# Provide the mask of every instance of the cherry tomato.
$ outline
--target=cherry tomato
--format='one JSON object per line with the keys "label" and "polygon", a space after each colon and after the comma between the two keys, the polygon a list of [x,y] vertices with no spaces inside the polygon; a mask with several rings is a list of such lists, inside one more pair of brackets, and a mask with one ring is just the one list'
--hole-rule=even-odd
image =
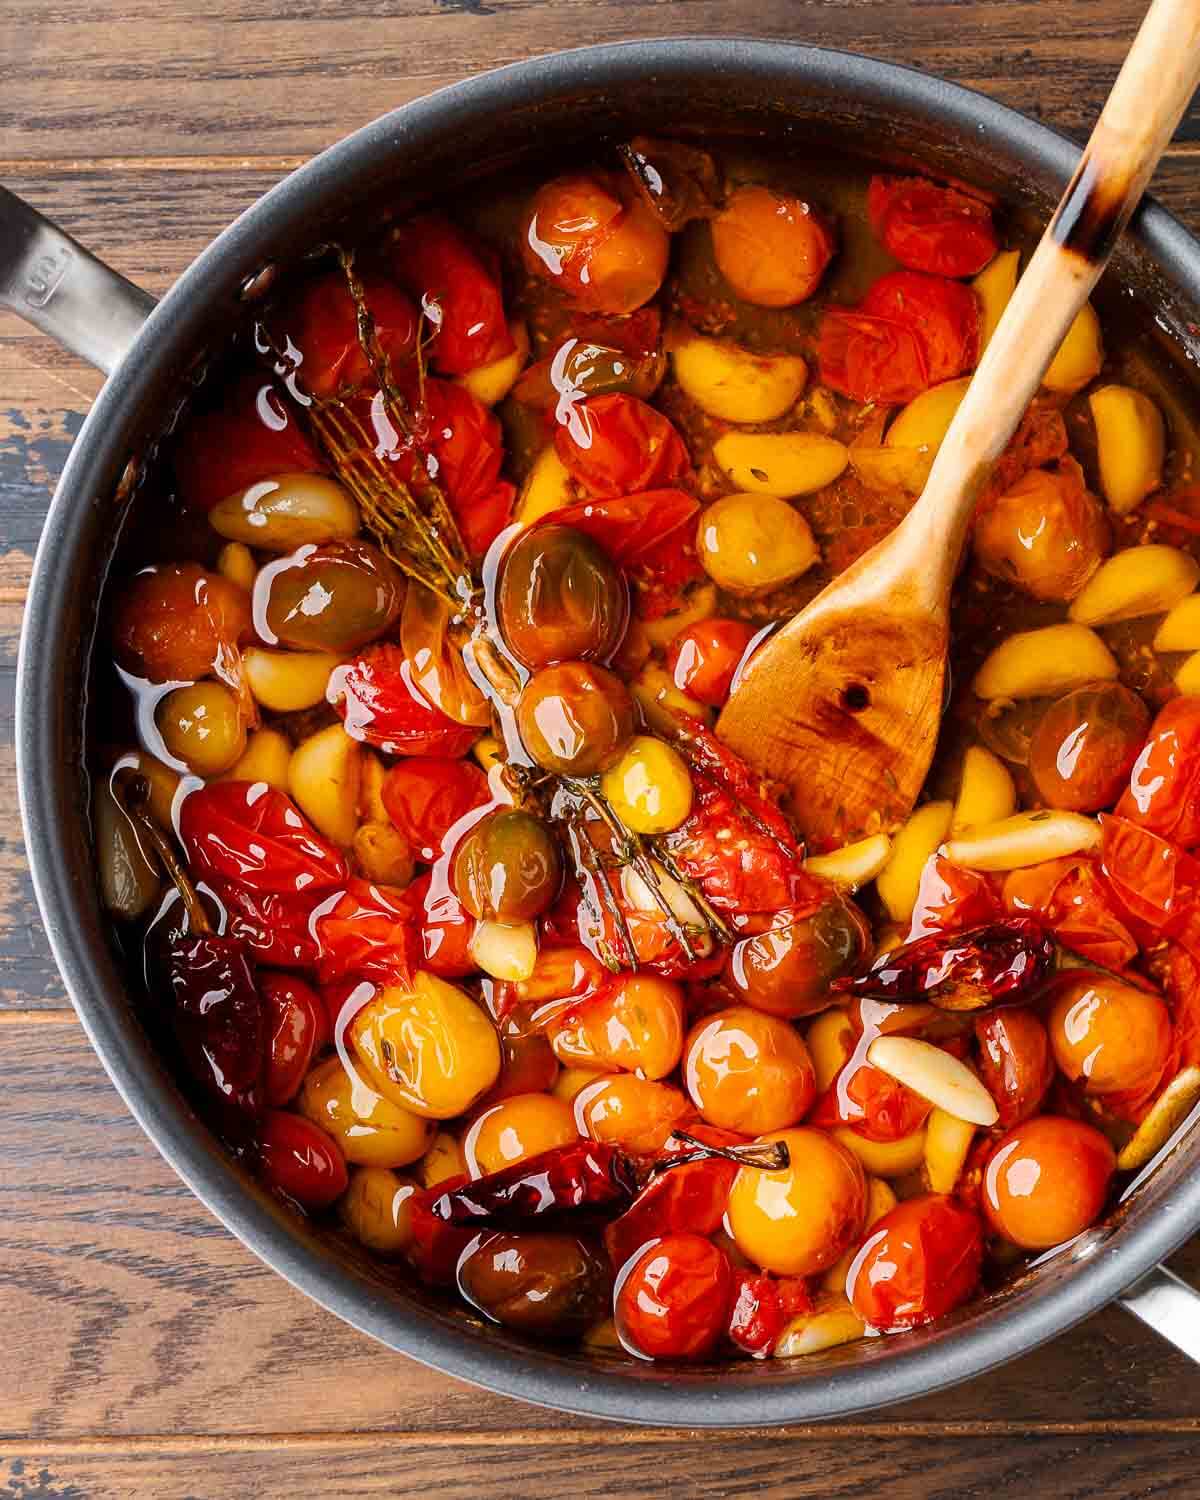
{"label": "cherry tomato", "polygon": [[608,661],[621,642],[629,616],[628,586],[608,552],[586,532],[549,521],[522,532],[504,553],[496,589],[498,623],[506,645],[525,666],[535,669],[549,664],[574,659]]}
{"label": "cherry tomato", "polygon": [[1102,1211],[1115,1165],[1115,1154],[1107,1138],[1092,1125],[1054,1115],[1039,1115],[1014,1127],[997,1144],[985,1168],[982,1197],[984,1213],[994,1231],[1023,1248],[1033,1250],[1050,1248],[1074,1237],[1093,1223]]}
{"label": "cherry tomato", "polygon": [[1053,703],[1040,720],[1031,744],[1030,767],[1040,796],[1049,806],[1080,812],[1094,812],[1112,805],[1123,789],[1150,730],[1150,713],[1139,696],[1118,682],[1107,682],[1073,690]]}
{"label": "cherry tomato", "polygon": [[261,1122],[259,1144],[259,1166],[261,1175],[270,1187],[288,1197],[310,1212],[318,1212],[331,1206],[345,1191],[349,1183],[345,1160],[336,1144],[327,1134],[305,1117],[282,1110],[269,1110]]}
{"label": "cherry tomato", "polygon": [[634,735],[635,708],[627,687],[612,673],[591,663],[569,662],[542,668],[526,683],[517,707],[517,725],[523,745],[536,764],[546,770],[565,775],[584,776],[600,773],[616,762]]}
{"label": "cherry tomato", "polygon": [[982,1227],[978,1216],[949,1197],[932,1194],[902,1202],[874,1225],[849,1267],[846,1286],[847,1296],[865,1324],[882,1332],[916,1327],[942,1316],[965,1302],[978,1286],[983,1252]]}
{"label": "cherry tomato", "polygon": [[857,309],[830,308],[821,325],[819,353],[822,382],[856,401],[896,403],[910,400],[928,387],[972,370],[979,351],[980,321],[978,300],[971,289],[949,280],[912,271],[890,272],[874,283]]}
{"label": "cherry tomato", "polygon": [[139,572],[120,593],[113,623],[114,648],[120,664],[134,674],[155,683],[193,681],[210,675],[217,668],[234,666],[236,645],[250,630],[249,595],[228,580],[193,563],[159,565]]}
{"label": "cherry tomato", "polygon": [[622,568],[637,592],[637,614],[643,619],[656,619],[675,608],[685,586],[704,575],[695,550],[695,522],[700,508],[697,501],[682,490],[666,489],[612,499],[590,499],[552,513],[547,519],[590,534]]}
{"label": "cherry tomato", "polygon": [[1160,996],[1097,973],[1063,984],[1046,1021],[1056,1064],[1068,1079],[1081,1082],[1086,1092],[1096,1096],[1153,1090],[1161,1078],[1171,1050],[1172,1032],[1170,1014]]}
{"label": "cherry tomato", "polygon": [[549,1033],[555,1056],[568,1065],[594,1068],[598,1071],[627,1070],[653,1080],[664,1078],[675,1069],[683,1052],[685,1023],[682,993],[679,985],[655,976],[637,974],[618,976],[606,992],[578,1008],[574,1013],[550,1024]]}
{"label": "cherry tomato", "polygon": [[511,923],[531,920],[551,906],[561,885],[562,867],[558,841],[549,826],[534,814],[516,807],[496,809],[473,824],[458,845],[452,861],[451,884],[463,907],[478,919]]}
{"label": "cherry tomato", "polygon": [[694,1115],[694,1109],[684,1095],[676,1088],[627,1073],[603,1077],[584,1087],[575,1097],[574,1106],[576,1122],[581,1134],[606,1144],[615,1144],[633,1153],[652,1153],[661,1149],[676,1127]]}
{"label": "cherry tomato", "polygon": [[381,797],[392,823],[401,831],[420,859],[431,862],[441,850],[444,836],[466,813],[491,801],[487,778],[473,761],[442,756],[412,756],[392,767],[385,776],[381,790]]}
{"label": "cherry tomato", "polygon": [[626,314],[640,307],[656,294],[667,269],[670,239],[653,212],[624,180],[612,173],[566,175],[544,185],[536,194],[522,236],[522,252],[528,271],[556,286],[579,307],[611,314]]}
{"label": "cherry tomato", "polygon": [[510,519],[515,489],[499,479],[505,453],[499,420],[465,386],[429,377],[422,386],[422,401],[417,408],[413,429],[416,448],[410,463],[424,471],[432,461],[469,553],[481,557]]}
{"label": "cherry tomato", "polygon": [[259,973],[259,987],[264,1003],[268,1036],[268,1050],[266,1066],[266,1101],[270,1107],[277,1108],[289,1102],[297,1093],[316,1051],[330,1037],[327,1018],[321,999],[310,986],[292,975],[273,973]]}
{"label": "cherry tomato", "polygon": [[978,199],[952,187],[940,186],[922,178],[874,175],[868,188],[868,214],[873,230],[890,254],[906,268],[948,277],[972,277],[990,261],[999,247],[989,207]]}
{"label": "cherry tomato", "polygon": [[[359,337],[357,310],[344,272],[339,268],[310,279],[278,318],[282,332],[301,356],[298,382],[304,391],[322,400],[378,381]],[[373,271],[359,276],[380,349],[390,362],[393,376],[400,375],[404,361],[415,352],[418,321],[413,303],[391,280]]]}
{"label": "cherry tomato", "polygon": [[[653,1240],[684,1230],[704,1235],[714,1234],[721,1226],[733,1180],[738,1169],[733,1162],[714,1156],[672,1167],[651,1178],[627,1211],[605,1228],[604,1239],[613,1267],[618,1270],[628,1263],[632,1256]],[[737,1145],[742,1141],[739,1135],[689,1120],[687,1134],[712,1145]],[[688,1143],[670,1135],[661,1146],[664,1156],[690,1149]]]}
{"label": "cherry tomato", "polygon": [[425,967],[444,978],[458,978],[476,973],[478,967],[469,951],[470,941],[475,924],[452,891],[439,885],[435,891],[431,877],[427,875],[408,889],[410,902],[418,903],[423,914],[420,930],[420,941]]}
{"label": "cherry tomato", "polygon": [[421,909],[411,887],[404,891],[354,878],[315,908],[310,924],[320,951],[318,978],[324,987],[345,979],[375,979],[388,984],[404,980],[420,962],[419,927]]}
{"label": "cherry tomato", "polygon": [[1111,548],[1111,529],[1103,505],[1086,487],[1080,466],[1068,457],[1062,459],[1054,470],[1033,468],[1005,491],[983,496],[976,507],[973,540],[974,554],[986,571],[1041,601],[1067,601],[1077,596]]}
{"label": "cherry tomato", "polygon": [[1045,1026],[1032,1011],[1017,1007],[978,1017],[973,1027],[979,1046],[979,1069],[982,1080],[997,1104],[1000,1128],[1008,1129],[1034,1114],[1039,1109],[1054,1078],[1054,1060]]}
{"label": "cherry tomato", "polygon": [[388,642],[369,647],[351,662],[333,669],[327,696],[341,716],[351,737],[401,757],[435,755],[454,757],[465,755],[478,736],[479,730],[457,723],[428,702],[415,683],[411,664],[401,648]]}
{"label": "cherry tomato", "polygon": [[735,1269],[727,1336],[738,1347],[755,1356],[770,1354],[788,1320],[812,1309],[812,1298],[804,1279],[797,1277],[777,1278],[764,1273]]}
{"label": "cherry tomato", "polygon": [[810,1123],[828,1128],[841,1123],[867,1139],[883,1143],[898,1141],[912,1134],[922,1126],[932,1107],[927,1100],[858,1056],[848,1062],[810,1114]]}
{"label": "cherry tomato", "polygon": [[1187,854],[1174,843],[1121,816],[1101,815],[1103,868],[1108,881],[1121,904],[1136,922],[1144,923],[1152,931],[1169,937],[1188,929],[1200,897],[1200,859]]}
{"label": "cherry tomato", "polygon": [[744,1006],[719,1011],[699,1021],[686,1040],[683,1080],[694,1103],[710,1124],[754,1136],[794,1126],[809,1111],[816,1094],[815,1072],[808,1049],[798,1032],[785,1022]]}
{"label": "cherry tomato", "polygon": [[934,853],[924,867],[906,941],[912,941],[937,933],[950,933],[984,925],[1003,914],[997,878],[981,872],[971,871],[952,864],[941,855]]}
{"label": "cherry tomato", "polygon": [[465,1252],[457,1267],[457,1284],[465,1300],[499,1324],[540,1338],[563,1339],[581,1336],[605,1315],[609,1301],[612,1275],[602,1258],[585,1241],[566,1234],[501,1232],[479,1235],[477,1244]]}
{"label": "cherry tomato", "polygon": [[1080,856],[1045,862],[1007,875],[1003,888],[1004,907],[1013,914],[1034,915],[1051,930],[1059,943],[1084,958],[1119,973],[1137,956],[1139,944],[1129,929],[1119,901],[1098,860]]}
{"label": "cherry tomato", "polygon": [[623,393],[592,397],[572,407],[572,423],[559,428],[554,442],[559,458],[573,477],[592,495],[615,498],[669,486],[690,470],[689,450],[667,417],[637,398]]}
{"label": "cherry tomato", "polygon": [[260,569],[255,579],[253,602],[255,629],[264,640],[304,650],[318,650],[341,653],[360,647],[382,635],[398,618],[404,597],[404,579],[380,548],[355,538],[320,544],[308,544]]}
{"label": "cherry tomato", "polygon": [[864,956],[870,936],[868,924],[853,903],[836,896],[810,914],[792,919],[793,913],[786,908],[773,916],[768,931],[736,941],[729,954],[726,972],[728,982],[753,1008],[793,1020],[828,1007],[830,983],[853,968]]}
{"label": "cherry tomato", "polygon": [[1188,849],[1200,844],[1200,696],[1178,697],[1167,704],[1155,718],[1147,743],[1133,766],[1129,786],[1115,810],[1123,818]]}
{"label": "cherry tomato", "polygon": [[173,458],[178,492],[185,504],[206,512],[220,501],[266,478],[289,472],[320,472],[328,466],[298,424],[298,420],[280,385],[267,375],[250,371],[223,389],[221,406],[192,414],[181,429]]}
{"label": "cherry tomato", "polygon": [[716,264],[738,297],[755,305],[775,308],[793,306],[813,295],[834,253],[835,241],[823,218],[804,200],[751,184],[734,190],[711,222],[712,247]]}
{"label": "cherry tomato", "polygon": [[210,882],[216,898],[225,909],[227,917],[226,933],[244,943],[259,963],[287,969],[316,967],[319,957],[318,946],[309,929],[313,907],[320,902],[323,893],[319,891],[311,895],[256,891],[240,883],[214,879]]}
{"label": "cherry tomato", "polygon": [[435,331],[429,350],[434,367],[445,374],[460,375],[512,353],[515,345],[505,319],[501,288],[492,257],[472,243],[462,231],[440,215],[424,214],[400,228],[388,257],[397,277],[419,301]]}
{"label": "cherry tomato", "polygon": [[695,1234],[673,1234],[646,1248],[619,1278],[614,1297],[614,1313],[619,1339],[632,1354],[651,1359],[701,1359],[712,1352],[726,1325],[732,1285],[731,1267],[725,1255],[707,1239]]}
{"label": "cherry tomato", "polygon": [[738,620],[711,618],[687,627],[674,638],[667,652],[667,667],[677,688],[704,703],[714,707],[722,705],[728,696],[735,673],[756,631],[754,627]]}
{"label": "cherry tomato", "polygon": [[344,883],[349,874],[344,855],[313,828],[286,795],[260,782],[231,781],[210,783],[191,792],[180,804],[179,831],[194,872],[248,887],[255,891],[297,895],[330,889]]}

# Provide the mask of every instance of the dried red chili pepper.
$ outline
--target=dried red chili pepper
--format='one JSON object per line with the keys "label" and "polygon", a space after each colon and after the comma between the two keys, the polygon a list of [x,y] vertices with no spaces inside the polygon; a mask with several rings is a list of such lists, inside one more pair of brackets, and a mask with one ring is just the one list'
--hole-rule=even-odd
{"label": "dried red chili pepper", "polygon": [[677,1131],[674,1137],[685,1149],[644,1162],[608,1144],[582,1141],[547,1151],[470,1183],[445,1191],[430,1204],[430,1212],[445,1223],[461,1226],[516,1228],[532,1223],[545,1224],[565,1218],[575,1221],[588,1214],[609,1217],[629,1206],[645,1182],[655,1175],[717,1156],[739,1165],[757,1165],[773,1171],[787,1165],[787,1147],[781,1142],[732,1146],[713,1145]]}
{"label": "dried red chili pepper", "polygon": [[329,889],[345,882],[349,873],[344,855],[313,828],[287,796],[262,782],[231,781],[209,783],[186,796],[180,809],[180,835],[192,866],[199,874],[262,892],[297,894]]}
{"label": "dried red chili pepper", "polygon": [[974,1011],[1026,1001],[1052,976],[1057,949],[1038,922],[1017,916],[949,936],[935,935],[902,945],[881,956],[865,975],[835,981],[833,988],[857,996],[868,996],[901,1003],[922,1001],[947,1011]]}

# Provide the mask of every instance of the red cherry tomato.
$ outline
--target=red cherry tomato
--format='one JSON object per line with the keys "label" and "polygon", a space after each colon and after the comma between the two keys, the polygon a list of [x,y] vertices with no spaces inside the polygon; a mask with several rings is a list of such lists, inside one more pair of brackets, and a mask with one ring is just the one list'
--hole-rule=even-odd
{"label": "red cherry tomato", "polygon": [[614,1314],[618,1335],[629,1352],[650,1359],[700,1359],[711,1353],[726,1326],[732,1285],[731,1267],[725,1255],[710,1241],[697,1234],[672,1234],[647,1247],[619,1279],[614,1295]]}
{"label": "red cherry tomato", "polygon": [[1106,879],[1099,861],[1082,855],[1045,862],[1007,875],[1003,887],[1004,909],[1015,915],[1034,915],[1052,931],[1057,941],[1080,956],[1119,973],[1137,956],[1139,946],[1111,883]]}
{"label": "red cherry tomato", "polygon": [[245,944],[259,963],[285,969],[316,967],[320,950],[309,928],[312,911],[324,893],[290,895],[273,892],[259,892],[237,883],[213,880],[211,884],[215,895],[227,914],[227,934]]}
{"label": "red cherry tomato", "polygon": [[487,777],[473,761],[432,756],[411,757],[391,768],[384,779],[381,796],[391,821],[405,836],[420,859],[431,862],[441,850],[443,836],[464,814],[490,800]]}
{"label": "red cherry tomato", "polygon": [[441,216],[430,214],[415,219],[400,230],[390,256],[395,274],[425,309],[435,332],[430,348],[432,363],[442,373],[460,375],[513,352],[514,345],[505,317],[501,289],[493,258],[470,242],[463,232]]}
{"label": "red cherry tomato", "polygon": [[277,1108],[289,1102],[298,1091],[316,1050],[328,1039],[329,1033],[325,1010],[319,997],[306,983],[291,975],[276,973],[259,973],[259,986],[264,1002],[268,1035],[268,1051],[266,1065],[266,1099],[270,1107]]}
{"label": "red cherry tomato", "polygon": [[864,1323],[883,1332],[912,1328],[942,1316],[969,1299],[978,1284],[983,1250],[982,1228],[979,1217],[947,1196],[927,1195],[902,1202],[874,1225],[848,1270],[846,1293]]}
{"label": "red cherry tomato", "polygon": [[578,529],[599,542],[624,571],[637,592],[636,611],[643,619],[656,619],[673,608],[684,585],[703,575],[694,544],[695,520],[700,508],[696,499],[681,490],[664,489],[610,499],[596,498],[552,512],[545,520]]}
{"label": "red cherry tomato", "polygon": [[343,853],[314,830],[288,796],[262,782],[232,781],[211,783],[188,794],[180,806],[179,831],[194,872],[262,892],[296,895],[329,889],[344,882],[349,872]]}
{"label": "red cherry tomato", "polygon": [[327,468],[323,459],[298,425],[296,416],[280,385],[267,375],[250,371],[224,389],[220,406],[191,415],[181,430],[174,456],[175,477],[181,499],[188,505],[207,512],[224,498],[273,475],[290,472],[315,472]]}
{"label": "red cherry tomato", "polygon": [[997,880],[989,875],[955,866],[938,854],[933,854],[924,867],[906,941],[911,941],[937,933],[952,933],[987,924],[1003,914]]}
{"label": "red cherry tomato", "polygon": [[922,178],[875,175],[868,189],[868,213],[872,228],[890,254],[906,268],[948,277],[973,276],[991,260],[999,247],[988,205],[956,188],[940,186]]}
{"label": "red cherry tomato", "polygon": [[668,486],[688,472],[691,462],[683,440],[666,416],[634,396],[619,393],[592,397],[572,407],[572,423],[559,428],[554,441],[559,458],[571,474],[591,495],[617,497]]}
{"label": "red cherry tomato", "polygon": [[327,695],[341,716],[349,736],[398,756],[440,755],[450,757],[464,756],[478,737],[480,731],[457,723],[427,701],[415,684],[411,665],[400,646],[381,642],[364,649],[352,662],[333,669]]}
{"label": "red cherry tomato", "polygon": [[1129,786],[1115,810],[1123,818],[1188,849],[1200,845],[1200,696],[1175,698],[1161,710],[1151,727],[1149,738],[1133,766]]}
{"label": "red cherry tomato", "polygon": [[344,1158],[335,1141],[305,1117],[282,1110],[269,1110],[261,1122],[259,1142],[259,1163],[261,1176],[271,1188],[285,1195],[310,1212],[318,1212],[331,1206],[347,1189],[349,1178]]}
{"label": "red cherry tomato", "polygon": [[997,1104],[1000,1128],[1008,1129],[1034,1114],[1039,1109],[1054,1078],[1055,1066],[1045,1025],[1032,1011],[1015,1007],[994,1012],[975,1019],[974,1028],[979,1047],[979,1069],[982,1080]]}
{"label": "red cherry tomato", "polygon": [[1101,814],[1103,870],[1120,903],[1137,922],[1145,923],[1152,932],[1171,937],[1190,926],[1190,919],[1200,899],[1200,860],[1188,854],[1173,843],[1122,817]]}
{"label": "red cherry tomato", "polygon": [[[299,385],[305,391],[322,399],[369,384],[373,390],[378,384],[359,337],[358,314],[344,273],[340,268],[310,279],[278,319],[282,332],[300,354]],[[389,359],[394,377],[402,374],[403,362],[415,352],[418,322],[417,313],[410,299],[393,282],[377,273],[367,272],[360,275],[364,299],[372,315],[381,352]]]}
{"label": "red cherry tomato", "polygon": [[1150,730],[1150,714],[1141,698],[1119,682],[1108,682],[1078,688],[1055,701],[1041,717],[1030,744],[1030,769],[1039,794],[1046,806],[1082,812],[1095,812],[1111,806],[1125,788]]}
{"label": "red cherry tomato", "polygon": [[728,696],[734,675],[756,630],[743,622],[731,619],[711,618],[686,628],[675,637],[668,650],[667,665],[677,688],[708,705],[720,706]]}
{"label": "red cherry tomato", "polygon": [[410,887],[406,890],[353,878],[314,909],[311,925],[319,947],[318,981],[324,986],[345,979],[373,978],[388,984],[404,980],[420,963],[420,906]]}
{"label": "red cherry tomato", "polygon": [[851,1059],[816,1103],[807,1123],[828,1128],[843,1124],[868,1139],[882,1143],[900,1140],[919,1129],[930,1112],[932,1105],[915,1092],[864,1060]]}
{"label": "red cherry tomato", "polygon": [[978,358],[980,329],[979,302],[972,289],[943,278],[906,270],[888,273],[873,284],[857,309],[830,308],[821,326],[819,350],[821,376],[823,383],[859,402],[901,403],[910,400],[926,388],[969,371]]}
{"label": "red cherry tomato", "polygon": [[735,1270],[727,1336],[737,1346],[754,1356],[764,1356],[770,1353],[788,1320],[811,1309],[812,1299],[805,1279],[798,1277],[777,1278],[763,1272]]}
{"label": "red cherry tomato", "polygon": [[[702,1235],[710,1235],[720,1228],[737,1166],[716,1156],[670,1168],[651,1179],[628,1210],[605,1229],[604,1241],[613,1267],[618,1272],[630,1259],[653,1240],[687,1230]],[[711,1145],[736,1145],[743,1139],[735,1133],[697,1122],[689,1127],[689,1134]],[[662,1149],[666,1155],[685,1149],[685,1143],[671,1137]]]}
{"label": "red cherry tomato", "polygon": [[427,875],[408,888],[409,899],[418,904],[421,915],[420,942],[424,966],[445,978],[464,977],[477,972],[478,967],[469,951],[469,943],[475,927],[474,919],[465,910],[454,893],[441,881],[435,887],[431,876]]}

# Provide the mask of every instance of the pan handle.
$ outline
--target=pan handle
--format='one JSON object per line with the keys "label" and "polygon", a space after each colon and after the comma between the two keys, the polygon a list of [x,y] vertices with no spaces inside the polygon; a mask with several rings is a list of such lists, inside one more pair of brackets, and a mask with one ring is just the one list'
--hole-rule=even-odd
{"label": "pan handle", "polygon": [[1127,1290],[1118,1300],[1119,1304],[1195,1362],[1200,1363],[1200,1292],[1163,1265],[1158,1265]]}
{"label": "pan handle", "polygon": [[132,343],[155,304],[153,297],[104,264],[24,201],[0,185],[0,303],[109,375],[115,369]]}

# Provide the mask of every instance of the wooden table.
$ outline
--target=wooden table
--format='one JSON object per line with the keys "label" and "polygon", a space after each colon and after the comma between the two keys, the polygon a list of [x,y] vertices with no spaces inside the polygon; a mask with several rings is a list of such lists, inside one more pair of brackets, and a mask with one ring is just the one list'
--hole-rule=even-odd
{"label": "wooden table", "polygon": [[[621,1429],[549,1413],[477,1392],[378,1347],[306,1301],[232,1239],[177,1180],[126,1113],[70,1011],[43,935],[22,852],[14,788],[12,690],[17,635],[31,558],[51,489],[99,381],[96,373],[0,313],[0,1126],[0,1340],[0,1492],[11,1500],[424,1493],[452,1496],[674,1495],[965,1496],[998,1491],[1068,1497],[1199,1493],[1200,1371],[1113,1309],[1016,1364],[955,1391],[840,1426],[731,1435]],[[161,293],[214,233],[289,169],[374,116],[452,80],[538,51],[646,35],[739,30],[844,47],[932,69],[1080,134],[1097,111],[1142,9],[1142,0],[759,0],[741,5],[689,0],[104,0],[85,7],[0,0],[0,177],[148,290]],[[1193,111],[1156,177],[1155,191],[1194,228],[1200,229],[1200,113]],[[1200,1241],[1176,1259],[1183,1272],[1200,1273]]]}

